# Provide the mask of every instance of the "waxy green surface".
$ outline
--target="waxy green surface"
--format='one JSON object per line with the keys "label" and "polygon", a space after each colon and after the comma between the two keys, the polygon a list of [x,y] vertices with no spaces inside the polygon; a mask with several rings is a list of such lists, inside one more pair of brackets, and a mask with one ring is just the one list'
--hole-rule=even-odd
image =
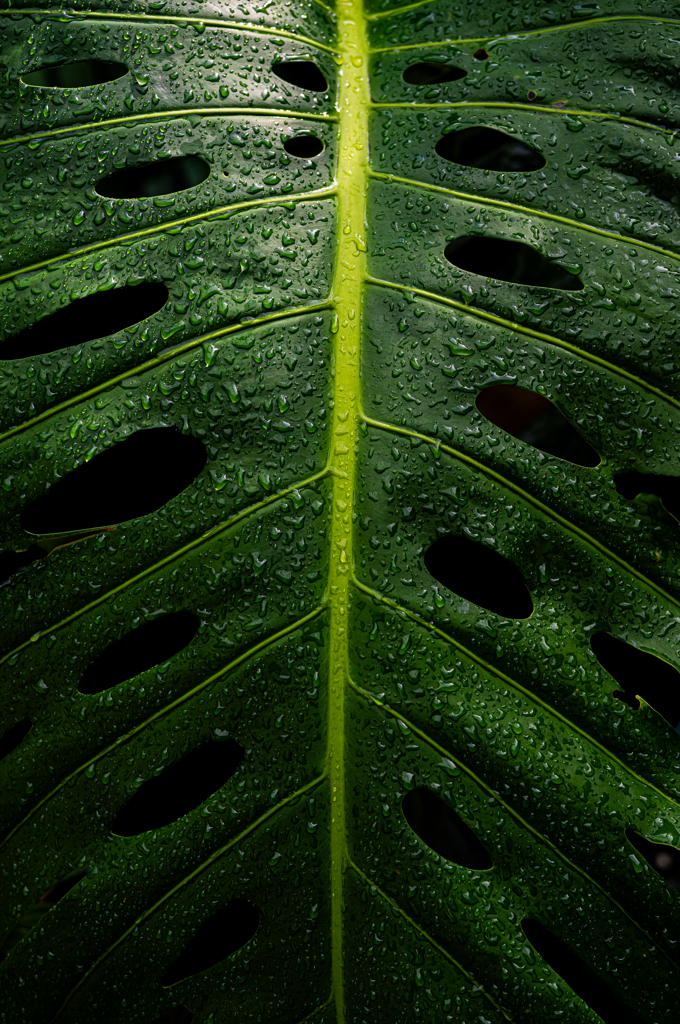
{"label": "waxy green surface", "polygon": [[[2,1024],[146,1024],[181,1003],[198,1024],[498,1024],[530,1020],[584,1024],[598,1019],[525,940],[521,919],[540,921],[567,944],[645,1024],[676,1021],[680,980],[680,896],[636,853],[624,830],[680,847],[680,736],[651,706],[634,710],[611,695],[618,685],[596,661],[588,637],[604,630],[680,668],[680,527],[656,497],[621,498],[612,478],[625,470],[677,475],[680,440],[678,71],[680,67],[680,8],[668,3],[511,4],[438,0],[410,5],[274,1],[265,5],[150,3],[77,5],[67,13],[14,4],[1,12],[0,293],[3,339],[89,294],[147,280],[166,284],[165,308],[126,330],[46,355],[0,362],[1,549],[18,552],[32,543],[20,515],[57,480],[140,428],[173,426],[205,444],[207,463],[191,485],[155,512],[57,548],[0,586],[2,732],[29,717],[30,733],[0,764],[1,943],[45,891],[78,867],[90,871],[10,952],[0,966]],[[113,820],[141,785],[211,738],[229,736],[246,754],[232,778],[195,810],[162,828],[128,838],[111,833]],[[424,568],[424,552],[444,532],[471,537],[513,561],[525,578],[535,610],[525,621],[495,615],[442,587]],[[594,469],[571,465],[509,436],[476,411],[476,394],[498,382],[538,391],[556,404],[601,457]],[[199,632],[181,654],[98,695],[78,692],[84,672],[114,641],[164,613],[196,614]],[[523,241],[582,280],[580,292],[507,284],[458,270],[442,253],[461,234]],[[433,789],[474,829],[494,863],[490,871],[468,870],[435,854],[408,827],[400,803],[415,786]],[[256,935],[225,961],[167,988],[161,980],[203,922],[232,899],[247,899],[261,911]],[[498,173],[451,163],[434,152],[443,134],[475,125],[502,130],[545,156],[540,171]],[[170,197],[103,199],[96,184],[118,169],[182,155],[199,156],[211,170],[204,183]],[[93,59],[125,63],[130,72],[107,84],[65,90],[25,85],[20,77],[43,66]],[[326,93],[290,86],[271,70],[277,60],[314,60],[330,83]],[[467,74],[440,85],[410,86],[401,75],[419,61],[446,61]],[[283,143],[301,133],[321,138],[325,149],[313,160],[288,156]]]}

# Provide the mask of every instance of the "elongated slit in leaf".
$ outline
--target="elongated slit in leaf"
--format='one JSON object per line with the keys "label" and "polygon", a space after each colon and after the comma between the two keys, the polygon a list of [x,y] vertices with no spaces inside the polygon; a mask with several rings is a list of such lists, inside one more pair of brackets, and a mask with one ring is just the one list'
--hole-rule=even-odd
{"label": "elongated slit in leaf", "polygon": [[236,899],[206,920],[200,927],[188,945],[179,957],[166,972],[160,984],[167,987],[192,975],[205,971],[239,950],[254,936],[259,924],[260,915],[258,909],[249,901],[242,899]]}
{"label": "elongated slit in leaf", "polygon": [[612,693],[635,710],[641,706],[637,698],[641,697],[676,729],[680,723],[680,672],[660,657],[640,650],[636,647],[603,631],[598,631],[591,636],[590,645],[599,662],[623,689]]}
{"label": "elongated slit in leaf", "polygon": [[169,295],[167,287],[159,282],[145,282],[136,285],[95,292],[71,303],[46,316],[0,344],[0,359],[12,360],[45,354],[67,348],[75,348],[89,341],[108,336],[136,325],[161,310],[167,302]]}
{"label": "elongated slit in leaf", "polygon": [[639,494],[654,495],[658,497],[668,512],[676,518],[680,520],[680,477],[662,474],[653,474],[636,471],[628,471],[614,475],[614,483],[619,494],[626,499],[635,499]]}
{"label": "elongated slit in leaf", "polygon": [[533,391],[511,385],[494,385],[481,391],[475,401],[476,407],[485,418],[511,435],[541,451],[577,465],[595,468],[600,462],[600,457],[549,399]]}
{"label": "elongated slit in leaf", "polygon": [[33,724],[30,719],[23,719],[12,726],[4,732],[0,738],[0,761],[20,745],[30,730]]}
{"label": "elongated slit in leaf", "polygon": [[111,826],[111,832],[123,836],[132,836],[164,827],[189,813],[206,800],[226,783],[236,771],[244,756],[243,748],[231,739],[212,740],[203,744],[163,770],[160,774],[143,783],[132,798],[119,812]]}
{"label": "elongated slit in leaf", "polygon": [[272,67],[272,72],[282,80],[303,90],[315,92],[324,92],[328,90],[328,83],[326,77],[315,62],[308,60],[277,61]]}
{"label": "elongated slit in leaf", "polygon": [[306,134],[292,137],[284,142],[284,148],[286,152],[298,159],[311,159],[321,154],[324,149],[324,145],[321,139],[316,136]]}
{"label": "elongated slit in leaf", "polygon": [[493,867],[490,856],[474,832],[438,794],[426,788],[419,787],[406,794],[402,801],[402,809],[408,824],[420,839],[437,854],[464,867],[477,870],[487,870]]}
{"label": "elongated slit in leaf", "polygon": [[533,603],[522,574],[512,563],[490,547],[462,536],[446,535],[436,540],[427,550],[424,557],[425,569],[442,585],[463,598],[499,615],[519,619],[529,618],[533,611]]}
{"label": "elongated slit in leaf", "polygon": [[199,440],[172,427],[157,427],[137,431],[96,456],[59,480],[42,496],[25,509],[21,518],[24,529],[31,533],[77,532],[89,527],[108,526],[153,512],[181,493],[203,469],[207,456],[206,449]]}
{"label": "elongated slit in leaf", "polygon": [[199,627],[199,619],[190,612],[181,611],[161,616],[136,628],[104,649],[86,670],[78,688],[82,694],[96,694],[119,684],[175,656],[191,643]]}
{"label": "elongated slit in leaf", "polygon": [[444,251],[445,258],[454,266],[478,276],[521,285],[571,291],[581,290],[584,286],[579,277],[563,269],[540,254],[536,249],[522,242],[477,235],[458,237],[449,242]]}
{"label": "elongated slit in leaf", "polygon": [[195,187],[207,179],[210,173],[210,165],[200,157],[188,155],[174,157],[137,166],[129,166],[106,177],[97,184],[96,190],[99,195],[106,198],[135,199],[169,195]]}
{"label": "elongated slit in leaf", "polygon": [[410,85],[419,86],[442,83],[459,80],[467,76],[467,71],[459,67],[441,62],[431,61],[415,63],[406,68],[402,75],[403,81]]}
{"label": "elongated slit in leaf", "polygon": [[524,918],[520,923],[526,938],[539,955],[590,1008],[601,1017],[604,1024],[642,1024],[639,1017],[630,1009],[623,1002],[588,965],[565,944],[542,925],[536,921]]}
{"label": "elongated slit in leaf", "polygon": [[652,842],[630,828],[625,830],[626,837],[635,849],[672,888],[680,889],[680,851],[675,847],[665,844]]}
{"label": "elongated slit in leaf", "polygon": [[494,128],[474,126],[452,131],[440,138],[435,147],[435,152],[442,158],[455,164],[502,172],[530,172],[538,170],[546,166],[546,159],[533,148],[522,141]]}
{"label": "elongated slit in leaf", "polygon": [[62,89],[79,88],[103,84],[115,81],[127,74],[129,69],[126,65],[120,62],[98,60],[94,59],[48,66],[28,73],[22,74],[21,79],[24,84],[35,87]]}

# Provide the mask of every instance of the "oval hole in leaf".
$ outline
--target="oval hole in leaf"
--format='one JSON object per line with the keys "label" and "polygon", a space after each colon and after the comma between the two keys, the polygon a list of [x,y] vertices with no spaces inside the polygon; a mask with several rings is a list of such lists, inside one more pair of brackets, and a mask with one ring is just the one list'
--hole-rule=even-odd
{"label": "oval hole in leaf", "polygon": [[439,583],[459,596],[501,616],[519,619],[529,618],[533,611],[533,603],[522,574],[516,566],[490,547],[462,536],[448,535],[437,539],[426,551],[424,560],[426,569]]}
{"label": "oval hole in leaf", "polygon": [[402,77],[407,84],[418,86],[443,83],[462,79],[467,75],[467,71],[459,67],[441,62],[427,61],[411,65],[404,70]]}
{"label": "oval hole in leaf", "polygon": [[70,88],[77,88],[103,84],[117,80],[127,74],[129,70],[125,64],[118,62],[106,61],[94,59],[45,67],[41,69],[22,75],[21,80],[24,84],[36,87],[65,89]]}
{"label": "oval hole in leaf", "polygon": [[79,881],[89,873],[89,868],[78,868],[71,872],[57,883],[51,887],[39,898],[37,902],[28,907],[17,923],[14,929],[8,936],[0,949],[0,962],[8,954],[10,950],[28,934],[33,927],[41,921],[45,914],[75,886]]}
{"label": "oval hole in leaf", "polygon": [[538,922],[523,918],[521,926],[526,938],[537,953],[592,1010],[601,1017],[605,1024],[643,1024],[636,1014],[626,1006],[616,994],[565,944]]}
{"label": "oval hole in leaf", "polygon": [[299,135],[284,141],[284,147],[285,151],[294,157],[301,159],[310,159],[319,155],[324,149],[324,144],[318,137],[311,135]]}
{"label": "oval hole in leaf", "polygon": [[108,198],[131,199],[154,197],[176,193],[192,188],[202,183],[210,174],[210,165],[200,157],[187,155],[152,162],[143,165],[127,167],[118,171],[103,179],[97,184],[96,191],[100,196]]}
{"label": "oval hole in leaf", "polygon": [[549,399],[533,391],[511,385],[495,385],[480,391],[475,402],[477,409],[489,421],[511,435],[541,451],[577,465],[593,467],[600,463],[600,457]]}
{"label": "oval hole in leaf", "polygon": [[193,1013],[186,1007],[182,1005],[177,1005],[166,1010],[158,1017],[154,1020],[153,1024],[190,1024],[193,1020]]}
{"label": "oval hole in leaf", "polygon": [[247,900],[237,899],[232,901],[202,924],[183,952],[167,971],[160,983],[166,987],[212,967],[234,953],[252,939],[259,925],[259,910]]}
{"label": "oval hole in leaf", "polygon": [[614,691],[614,695],[634,709],[640,708],[637,696],[641,697],[676,729],[680,723],[680,672],[659,657],[642,651],[631,644],[616,638],[601,630],[590,637],[590,645],[599,663],[623,688],[619,691]]}
{"label": "oval hole in leaf", "polygon": [[272,72],[279,78],[288,83],[306,91],[321,92],[327,91],[328,85],[326,77],[315,62],[307,60],[279,61],[272,66]]}
{"label": "oval hole in leaf", "polygon": [[628,840],[638,852],[670,886],[676,889],[680,889],[680,850],[670,845],[653,842],[649,840],[630,829],[625,829],[625,835]]}
{"label": "oval hole in leaf", "polygon": [[32,533],[61,533],[116,524],[157,510],[188,487],[205,465],[207,452],[199,440],[172,427],[160,427],[137,431],[96,456],[59,480],[41,497],[26,508],[21,518],[24,529]]}
{"label": "oval hole in leaf", "polygon": [[428,847],[441,856],[464,867],[477,870],[487,870],[493,867],[491,859],[481,842],[473,831],[439,795],[425,788],[418,787],[405,795],[402,802],[403,813],[409,826]]}
{"label": "oval hole in leaf", "polygon": [[0,738],[0,760],[7,756],[20,745],[30,730],[33,723],[28,719],[23,719],[15,724],[5,731]]}
{"label": "oval hole in leaf", "polygon": [[564,290],[581,290],[584,286],[580,278],[564,270],[544,257],[532,247],[521,242],[482,236],[461,236],[449,242],[444,251],[445,258],[453,265],[470,273],[484,277],[523,285]]}
{"label": "oval hole in leaf", "polygon": [[210,740],[167,767],[158,775],[144,782],[126,805],[121,809],[111,827],[112,833],[123,836],[132,836],[164,827],[191,812],[225,784],[234,773],[243,759],[245,751],[232,739],[219,740]]}
{"label": "oval hole in leaf", "polygon": [[199,627],[199,619],[187,610],[161,616],[136,628],[103,650],[87,669],[79,686],[79,692],[85,694],[96,694],[119,684],[171,658],[187,647],[194,637]]}
{"label": "oval hole in leaf", "polygon": [[456,164],[502,172],[530,172],[546,167],[546,160],[540,153],[520,140],[504,132],[488,127],[470,127],[459,130],[451,131],[438,140],[434,151],[444,159]]}
{"label": "oval hole in leaf", "polygon": [[87,342],[116,333],[132,326],[153,315],[164,307],[169,297],[168,287],[159,282],[144,282],[137,285],[96,292],[75,301],[38,321],[0,344],[0,359],[12,360],[31,357],[67,348],[74,348]]}
{"label": "oval hole in leaf", "polygon": [[680,477],[658,474],[648,474],[637,471],[629,471],[617,474],[614,478],[616,489],[621,496],[627,499],[633,499],[639,494],[648,494],[657,496],[662,502],[667,511],[676,518],[680,520]]}
{"label": "oval hole in leaf", "polygon": [[473,59],[481,61],[489,59],[489,53],[483,48],[478,48],[473,54]]}

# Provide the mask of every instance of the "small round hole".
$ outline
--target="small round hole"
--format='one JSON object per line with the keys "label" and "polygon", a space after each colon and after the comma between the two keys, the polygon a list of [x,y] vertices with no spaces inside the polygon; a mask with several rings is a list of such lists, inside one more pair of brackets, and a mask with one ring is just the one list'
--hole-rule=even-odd
{"label": "small round hole", "polygon": [[534,90],[529,90],[527,93],[527,99],[530,101],[535,101],[537,98],[537,94]]}
{"label": "small round hole", "polygon": [[324,149],[324,144],[318,137],[311,135],[300,135],[289,139],[284,142],[284,148],[287,153],[297,158],[304,159],[310,159],[319,155]]}
{"label": "small round hole", "polygon": [[480,61],[487,60],[489,57],[489,53],[483,48],[478,48],[473,54],[473,58]]}

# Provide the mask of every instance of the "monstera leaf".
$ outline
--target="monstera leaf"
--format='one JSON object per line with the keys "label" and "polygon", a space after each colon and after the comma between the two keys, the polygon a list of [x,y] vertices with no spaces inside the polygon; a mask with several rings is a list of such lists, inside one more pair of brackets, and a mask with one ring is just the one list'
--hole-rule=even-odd
{"label": "monstera leaf", "polygon": [[0,1019],[7,1024],[299,1024],[676,1022],[680,978],[680,580],[679,139],[680,8],[665,0],[567,3],[443,0],[416,3],[301,0],[258,3],[140,0],[38,9],[8,0],[2,12],[1,379],[2,576],[2,911]]}

